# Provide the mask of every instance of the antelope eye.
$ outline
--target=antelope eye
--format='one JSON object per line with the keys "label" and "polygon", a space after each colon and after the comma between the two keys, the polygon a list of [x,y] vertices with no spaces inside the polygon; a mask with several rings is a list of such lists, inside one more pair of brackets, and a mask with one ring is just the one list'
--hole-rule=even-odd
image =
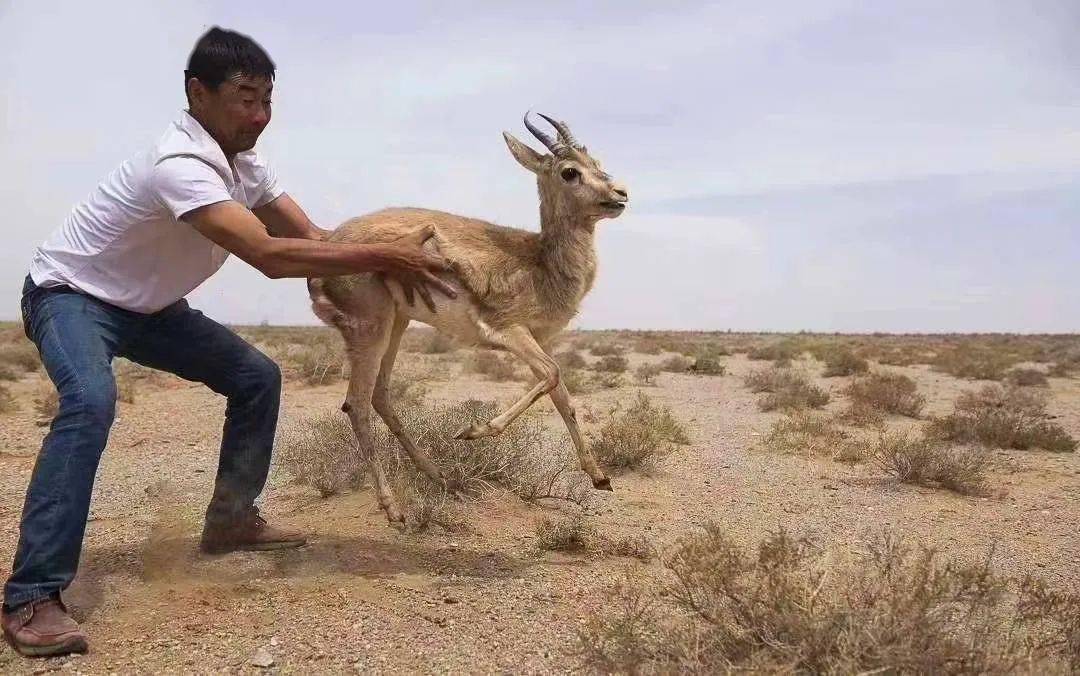
{"label": "antelope eye", "polygon": [[560,174],[562,179],[568,182],[572,181],[577,178],[580,174],[578,170],[572,167],[568,167],[561,170]]}

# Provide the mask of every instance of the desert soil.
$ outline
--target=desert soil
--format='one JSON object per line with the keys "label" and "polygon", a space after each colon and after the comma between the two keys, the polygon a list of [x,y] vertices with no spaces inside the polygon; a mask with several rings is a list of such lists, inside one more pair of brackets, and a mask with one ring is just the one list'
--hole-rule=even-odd
{"label": "desert soil", "polygon": [[[468,506],[473,533],[401,533],[389,527],[368,490],[322,499],[312,489],[296,484],[277,466],[261,502],[264,515],[310,533],[310,544],[298,550],[205,557],[196,552],[201,515],[211,490],[225,401],[204,387],[169,377],[153,387],[141,384],[132,403],[122,405],[98,474],[80,572],[65,598],[92,639],[86,656],[31,661],[0,647],[0,671],[11,674],[59,670],[88,673],[259,672],[259,657],[283,673],[337,672],[563,672],[578,666],[576,631],[587,619],[610,608],[610,588],[627,566],[648,565],[625,558],[539,552],[533,523],[543,515],[559,516],[560,507],[531,505],[504,496]],[[723,358],[729,372],[722,377],[664,374],[646,392],[654,401],[669,406],[687,425],[693,441],[662,460],[654,472],[616,477],[614,493],[598,495],[592,518],[607,534],[646,535],[660,550],[707,520],[715,520],[748,545],[779,527],[852,548],[887,529],[953,555],[974,558],[993,548],[995,565],[1007,574],[1035,573],[1061,588],[1080,587],[1080,457],[1034,451],[998,451],[991,482],[1004,493],[991,498],[964,497],[946,491],[892,483],[872,464],[846,465],[823,458],[781,455],[762,448],[762,437],[781,414],[760,412],[741,376],[762,364],[740,355]],[[0,417],[0,555],[5,571],[15,547],[24,492],[46,427],[38,425],[32,399],[48,381],[32,374],[9,386],[21,402],[18,411]],[[465,373],[441,355],[401,354],[408,371],[444,376],[429,383],[429,400],[452,402],[472,397],[510,401],[524,388],[522,383],[493,383]],[[338,407],[345,382],[314,388],[290,379],[284,390],[282,426]],[[892,369],[913,377],[928,400],[927,413],[947,413],[959,392],[981,385],[916,366]],[[1080,379],[1051,379],[1050,411],[1070,434],[1080,438]],[[636,385],[576,397],[587,430],[613,403],[631,401]],[[828,410],[840,408],[848,378],[815,379],[836,395]],[[547,400],[538,404],[555,434],[563,434],[558,417]],[[630,367],[664,357],[633,354]],[[802,364],[819,374],[821,365]]]}

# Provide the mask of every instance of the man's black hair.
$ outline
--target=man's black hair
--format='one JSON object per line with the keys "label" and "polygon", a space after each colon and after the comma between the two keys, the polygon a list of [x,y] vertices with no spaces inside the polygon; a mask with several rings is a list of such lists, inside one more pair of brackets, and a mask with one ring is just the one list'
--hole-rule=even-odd
{"label": "man's black hair", "polygon": [[212,90],[216,90],[226,79],[237,73],[251,77],[263,77],[273,80],[275,73],[275,65],[263,48],[248,36],[214,26],[199,38],[190,56],[185,74],[185,94],[187,90],[187,82],[194,77]]}

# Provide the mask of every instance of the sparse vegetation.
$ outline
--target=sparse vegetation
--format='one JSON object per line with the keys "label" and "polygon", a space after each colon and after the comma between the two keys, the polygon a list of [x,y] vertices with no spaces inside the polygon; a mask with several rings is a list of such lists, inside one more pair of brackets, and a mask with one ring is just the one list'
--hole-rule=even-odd
{"label": "sparse vegetation", "polygon": [[827,377],[848,376],[864,373],[869,370],[869,363],[864,359],[858,356],[850,348],[836,348],[823,351],[822,358],[826,366],[823,375]]}
{"label": "sparse vegetation", "polygon": [[987,481],[986,472],[992,460],[984,450],[967,446],[953,447],[931,438],[921,437],[917,438],[901,433],[883,433],[879,438],[871,454],[880,467],[901,482],[944,488],[965,495],[983,495],[987,493]]}
{"label": "sparse vegetation", "polygon": [[644,394],[639,392],[633,404],[620,413],[618,406],[610,412],[608,418],[591,441],[591,451],[601,464],[612,469],[636,469],[649,465],[673,450],[673,444],[689,444],[689,437],[682,423],[675,418],[667,407],[657,406]]}
{"label": "sparse vegetation", "polygon": [[1007,383],[1018,386],[1033,387],[1048,387],[1049,384],[1046,373],[1037,369],[1029,368],[1013,368],[1005,374],[1005,379]]}
{"label": "sparse vegetation", "polygon": [[1034,577],[1015,581],[991,573],[990,557],[973,563],[944,559],[933,550],[913,547],[887,534],[873,541],[854,558],[838,556],[805,539],[798,539],[781,531],[764,539],[750,552],[711,522],[700,532],[683,537],[662,560],[661,578],[653,584],[632,573],[615,590],[616,613],[592,619],[579,634],[582,658],[589,669],[605,673],[804,673],[827,674],[882,673],[973,674],[1025,671],[1061,673],[1080,667],[1080,595],[1053,591]]}
{"label": "sparse vegetation", "polygon": [[1078,443],[1061,426],[1048,420],[1045,410],[1045,397],[1036,391],[1011,385],[1005,387],[995,384],[990,384],[977,391],[966,391],[957,398],[953,414],[932,420],[928,433],[936,438],[964,443],[975,442],[994,447],[1024,450],[1034,448],[1057,452],[1074,452]]}
{"label": "sparse vegetation", "polygon": [[509,354],[500,354],[487,350],[476,350],[471,355],[467,363],[468,370],[483,375],[489,380],[498,381],[505,381],[514,380],[516,376],[516,358]]}
{"label": "sparse vegetation", "polygon": [[639,366],[635,371],[635,377],[638,383],[651,386],[655,384],[655,379],[662,371],[658,365],[645,363]]}
{"label": "sparse vegetation", "polygon": [[554,355],[554,358],[562,370],[579,369],[586,368],[588,364],[586,360],[580,352],[576,350],[569,350]]}
{"label": "sparse vegetation", "polygon": [[34,398],[34,410],[38,417],[37,425],[41,426],[49,424],[56,415],[59,409],[59,393],[50,381],[40,385]]}
{"label": "sparse vegetation", "polygon": [[988,380],[1001,380],[1008,369],[1018,361],[1017,357],[1004,351],[987,347],[971,345],[962,345],[949,350],[944,351],[935,358],[933,364],[936,369],[959,378],[983,379]]}
{"label": "sparse vegetation", "polygon": [[591,381],[594,385],[602,389],[616,389],[623,386],[625,383],[623,376],[619,373],[615,372],[601,371],[593,374]]}
{"label": "sparse vegetation", "polygon": [[443,354],[451,352],[455,350],[456,346],[452,338],[438,331],[430,331],[430,335],[427,338],[421,345],[420,352],[428,354]]}
{"label": "sparse vegetation", "polygon": [[353,430],[347,416],[340,412],[327,412],[285,428],[277,445],[277,462],[295,478],[296,482],[312,486],[324,497],[360,486],[366,468],[362,466]]}
{"label": "sparse vegetation", "polygon": [[804,375],[790,369],[773,367],[752,372],[745,377],[745,384],[754,392],[763,392],[767,394],[759,400],[759,406],[763,411],[817,408],[825,405],[829,400],[828,394],[808,381]]}
{"label": "sparse vegetation", "polygon": [[593,369],[599,372],[620,373],[624,373],[628,368],[629,363],[627,358],[621,355],[611,354],[604,356],[597,362],[593,365]]}
{"label": "sparse vegetation", "polygon": [[8,343],[0,344],[0,367],[4,368],[9,372],[15,374],[32,372],[38,370],[41,364],[36,346],[20,334],[16,341]]}
{"label": "sparse vegetation", "polygon": [[773,450],[783,453],[825,456],[844,462],[860,462],[864,455],[856,444],[852,444],[848,434],[834,423],[832,419],[823,414],[806,411],[794,411],[789,415],[776,421],[765,440],[766,445]]}
{"label": "sparse vegetation", "polygon": [[720,376],[725,374],[725,366],[715,357],[707,357],[703,356],[696,359],[689,369],[696,374],[703,375]]}
{"label": "sparse vegetation", "polygon": [[917,384],[910,378],[900,373],[877,372],[853,381],[847,391],[855,405],[863,406],[887,413],[892,413],[917,418],[926,400],[917,391]]}
{"label": "sparse vegetation", "polygon": [[752,360],[764,360],[773,361],[775,366],[780,367],[789,366],[793,360],[798,358],[804,350],[798,339],[786,338],[779,341],[755,347],[749,350],[748,358]]}
{"label": "sparse vegetation", "polygon": [[593,389],[594,383],[590,380],[589,375],[578,369],[562,369],[560,372],[560,380],[567,387],[567,391],[571,394],[585,394]]}
{"label": "sparse vegetation", "polygon": [[654,549],[644,536],[612,538],[601,533],[597,525],[589,521],[581,513],[570,518],[555,520],[545,516],[537,521],[535,532],[537,547],[543,551],[585,552],[595,556],[622,556],[636,558],[643,561],[650,561],[655,555]]}
{"label": "sparse vegetation", "polygon": [[625,348],[618,344],[602,342],[593,344],[590,349],[591,354],[601,357],[612,356],[620,356],[624,354]]}
{"label": "sparse vegetation", "polygon": [[681,355],[674,355],[664,360],[660,363],[660,367],[664,372],[681,373],[687,372],[694,365],[694,360]]}

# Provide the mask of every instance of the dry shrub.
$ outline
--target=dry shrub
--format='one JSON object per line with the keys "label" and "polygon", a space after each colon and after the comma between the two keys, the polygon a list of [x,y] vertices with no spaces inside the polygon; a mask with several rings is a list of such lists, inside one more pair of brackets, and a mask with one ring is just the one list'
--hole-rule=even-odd
{"label": "dry shrub", "polygon": [[576,350],[570,350],[556,354],[554,358],[561,370],[579,369],[586,368],[588,364],[586,360],[580,352]]}
{"label": "dry shrub", "polygon": [[1074,369],[1074,365],[1062,362],[1056,362],[1050,366],[1046,374],[1051,377],[1057,377],[1062,378],[1070,376]]}
{"label": "dry shrub", "polygon": [[807,408],[819,408],[825,405],[829,400],[828,394],[816,386],[806,381],[794,382],[788,387],[775,393],[767,394],[759,400],[759,407],[762,411],[785,410],[795,410]]}
{"label": "dry shrub", "polygon": [[783,453],[827,456],[842,462],[858,462],[863,459],[863,455],[857,445],[850,442],[848,434],[838,426],[826,415],[805,411],[796,411],[776,421],[765,440],[766,445],[773,450]]}
{"label": "dry shrub", "polygon": [[878,372],[857,379],[852,382],[847,392],[855,404],[862,405],[888,413],[893,413],[917,418],[925,402],[925,398],[917,393],[917,385],[912,379],[902,374],[894,373]]}
{"label": "dry shrub", "polygon": [[[566,436],[553,440],[538,416],[525,414],[497,436],[465,441],[451,437],[465,422],[487,422],[500,412],[495,403],[469,400],[450,406],[426,406],[402,412],[406,431],[443,471],[447,478],[459,484],[464,494],[477,496],[496,488],[507,490],[526,500],[537,500],[550,497],[581,503],[592,493],[591,484],[579,469],[577,459]],[[377,430],[377,443],[381,457],[386,457],[390,476],[404,475],[411,479],[432,484],[419,473],[388,430],[380,425]]]}
{"label": "dry shrub", "polygon": [[467,368],[472,372],[484,375],[487,379],[495,381],[508,381],[516,378],[516,358],[510,354],[500,354],[487,350],[479,350],[472,353],[467,363]]}
{"label": "dry shrub", "polygon": [[667,407],[654,405],[644,393],[639,392],[633,404],[620,414],[618,405],[610,411],[608,418],[590,442],[592,453],[601,464],[612,469],[635,469],[649,465],[673,450],[673,444],[689,444],[690,440],[683,424],[675,418]]}
{"label": "dry shrub", "polygon": [[560,380],[567,388],[569,394],[586,394],[594,389],[595,384],[589,377],[589,375],[578,369],[564,369],[560,371]]}
{"label": "dry shrub", "polygon": [[324,335],[317,335],[317,339],[305,344],[291,344],[285,350],[282,361],[308,385],[322,385],[348,378],[349,372],[344,343],[340,336]]}
{"label": "dry shrub", "polygon": [[990,384],[977,391],[966,391],[957,398],[953,414],[932,420],[928,434],[936,438],[961,442],[976,442],[989,446],[1022,450],[1037,448],[1057,452],[1073,452],[1078,444],[1060,425],[1049,421],[1045,411],[1046,399],[1040,392],[1011,385],[1004,388],[996,384]]}
{"label": "dry shrub", "polygon": [[5,414],[14,412],[19,409],[17,401],[7,386],[0,385],[0,414]]}
{"label": "dry shrub", "polygon": [[997,576],[990,570],[991,556],[976,562],[945,560],[936,552],[884,535],[870,542],[865,551],[846,556],[779,531],[762,540],[754,551],[739,544],[712,522],[701,532],[682,537],[662,559],[660,578],[652,583],[631,569],[612,595],[617,611],[593,618],[579,633],[580,655],[588,669],[605,673],[940,674],[1031,673],[1063,673],[1080,667],[1080,595],[1053,591],[1037,578],[1014,579]]}
{"label": "dry shrub", "polygon": [[825,350],[822,354],[826,367],[822,375],[826,377],[849,376],[864,373],[869,370],[869,363],[864,359],[858,356],[851,350],[847,348],[834,348]]}
{"label": "dry shrub", "polygon": [[627,357],[616,354],[610,354],[604,356],[593,365],[593,369],[599,372],[624,373],[628,368],[629,363]]}
{"label": "dry shrub", "polygon": [[637,353],[649,355],[660,355],[664,350],[665,346],[665,342],[657,338],[642,338],[635,342],[633,349]]}
{"label": "dry shrub", "polygon": [[33,372],[42,367],[36,346],[20,334],[14,343],[0,344],[0,365],[17,374]]}
{"label": "dry shrub", "polygon": [[674,355],[660,362],[660,367],[664,372],[681,373],[687,372],[694,365],[694,360],[682,355]]}
{"label": "dry shrub", "polygon": [[650,386],[655,384],[655,379],[662,371],[659,365],[651,364],[641,364],[635,371],[635,378],[639,384]]}
{"label": "dry shrub", "polygon": [[1014,355],[990,348],[974,345],[963,345],[940,353],[933,361],[934,368],[959,378],[998,380],[1002,379],[1008,369],[1016,363],[1017,359]]}
{"label": "dry shrub", "polygon": [[602,357],[609,356],[617,356],[621,355],[626,351],[624,347],[620,345],[612,343],[596,343],[591,346],[590,351],[593,355]]}
{"label": "dry shrub", "polygon": [[34,410],[38,417],[37,425],[41,426],[49,424],[59,411],[59,394],[55,386],[51,383],[44,383],[40,385],[34,398]]}
{"label": "dry shrub", "polygon": [[1048,387],[1049,383],[1047,378],[1047,374],[1037,369],[1029,368],[1013,368],[1005,374],[1005,379],[1007,383],[1018,386],[1037,387]]}
{"label": "dry shrub", "polygon": [[748,358],[752,360],[764,360],[773,361],[775,366],[780,367],[790,365],[791,361],[798,358],[802,353],[804,349],[801,343],[793,339],[787,338],[780,341],[752,348],[748,351]]}
{"label": "dry shrub", "polygon": [[704,356],[696,358],[690,368],[693,373],[701,375],[722,376],[725,372],[725,366],[717,359],[710,356]]}
{"label": "dry shrub", "polygon": [[859,427],[883,427],[886,421],[886,413],[882,410],[866,402],[853,402],[846,408],[836,415],[836,421],[849,425]]}
{"label": "dry shrub", "polygon": [[543,551],[584,552],[596,556],[619,556],[630,557],[645,561],[651,560],[655,555],[655,550],[644,535],[636,537],[629,536],[611,537],[603,534],[595,524],[589,521],[581,513],[567,519],[555,520],[545,516],[537,521],[535,531],[537,547]]}
{"label": "dry shrub", "polygon": [[438,331],[431,331],[429,336],[421,343],[419,351],[426,354],[443,354],[452,352],[456,349],[456,345],[452,338]]}
{"label": "dry shrub", "polygon": [[754,393],[768,392],[770,393],[779,391],[784,388],[791,379],[799,377],[789,369],[772,367],[753,371],[744,376],[744,384]]}
{"label": "dry shrub", "polygon": [[871,454],[877,464],[900,482],[943,488],[965,495],[984,495],[988,493],[986,471],[992,462],[990,457],[983,449],[968,447],[951,447],[931,438],[912,438],[902,433],[891,434],[883,433],[879,438]]}
{"label": "dry shrub", "polygon": [[625,383],[623,376],[619,373],[601,371],[603,372],[597,372],[592,375],[591,382],[597,387],[604,389],[616,389],[623,386]]}
{"label": "dry shrub", "polygon": [[300,483],[312,486],[324,497],[359,487],[366,469],[361,463],[354,432],[346,415],[339,412],[327,412],[285,428],[277,445],[277,462]]}

